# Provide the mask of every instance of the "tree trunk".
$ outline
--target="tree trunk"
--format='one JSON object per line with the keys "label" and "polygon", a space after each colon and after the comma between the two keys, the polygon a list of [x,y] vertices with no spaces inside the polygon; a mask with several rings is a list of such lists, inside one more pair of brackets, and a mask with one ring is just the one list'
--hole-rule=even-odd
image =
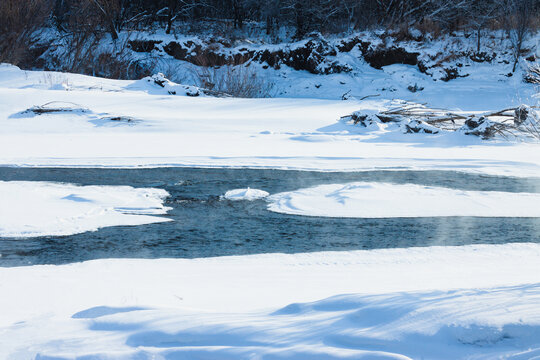
{"label": "tree trunk", "polygon": [[306,28],[304,6],[302,2],[304,1],[302,0],[297,0],[295,4],[296,20],[297,33],[296,33],[295,37],[299,39],[303,38],[307,31]]}
{"label": "tree trunk", "polygon": [[481,27],[477,28],[477,53],[480,53],[481,43],[481,28],[479,28]]}
{"label": "tree trunk", "polygon": [[233,2],[234,22],[234,27],[242,29],[243,27],[243,12],[242,5],[239,0],[234,0]]}
{"label": "tree trunk", "polygon": [[116,41],[119,37],[118,32],[116,28],[113,20],[110,20],[110,33],[113,41]]}
{"label": "tree trunk", "polygon": [[272,33],[272,25],[273,19],[272,21],[272,16],[268,15],[266,18],[266,33],[267,35],[271,35]]}
{"label": "tree trunk", "polygon": [[166,34],[170,34],[172,29],[172,26],[174,21],[174,17],[176,12],[177,4],[177,0],[169,0],[168,5],[167,21]]}

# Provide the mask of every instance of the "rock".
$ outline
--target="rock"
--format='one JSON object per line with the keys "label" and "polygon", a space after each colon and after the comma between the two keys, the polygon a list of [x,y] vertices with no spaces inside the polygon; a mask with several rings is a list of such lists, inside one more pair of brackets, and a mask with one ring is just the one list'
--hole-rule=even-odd
{"label": "rock", "polygon": [[346,122],[352,121],[354,125],[359,125],[363,127],[368,127],[376,123],[378,119],[373,115],[371,114],[367,114],[360,112],[354,112],[353,114],[346,116],[342,117],[341,119]]}
{"label": "rock", "polygon": [[528,106],[524,105],[520,105],[519,107],[515,109],[514,116],[514,123],[517,127],[521,125],[526,121],[529,116],[530,112],[530,108]]}
{"label": "rock", "polygon": [[166,79],[163,73],[158,73],[151,76],[151,80],[156,84],[161,87],[164,88],[165,86],[169,81],[170,80]]}
{"label": "rock", "polygon": [[473,117],[467,120],[466,119],[464,126],[465,126],[469,129],[475,129],[479,127],[485,120],[484,116],[479,118]]}
{"label": "rock", "polygon": [[341,41],[337,46],[338,51],[341,52],[346,52],[346,53],[351,51],[358,45],[363,54],[364,53],[368,50],[371,44],[370,42],[366,42],[360,39],[360,38],[356,36],[351,39],[347,39],[341,40]]}
{"label": "rock", "polygon": [[496,53],[489,54],[486,52],[482,52],[476,53],[478,52],[474,52],[470,54],[469,53],[469,58],[473,61],[478,63],[487,62],[491,62],[497,57]]}
{"label": "rock", "polygon": [[363,53],[365,61],[375,68],[380,69],[384,66],[398,64],[417,65],[419,53],[411,53],[407,52],[404,48],[392,47],[390,48],[379,48],[375,49],[367,50]]}
{"label": "rock", "polygon": [[172,41],[163,47],[163,50],[169,55],[174,57],[175,59],[189,62],[195,65],[212,67],[217,66],[231,65],[235,66],[244,64],[252,58],[255,52],[244,48],[239,50],[223,50],[222,48],[223,44],[198,44],[191,41],[187,41],[182,43]]}
{"label": "rock", "polygon": [[328,57],[333,57],[337,55],[337,50],[326,41],[319,33],[311,34],[311,38],[303,43],[297,44],[290,48],[282,49],[271,51],[267,49],[259,51],[254,54],[253,60],[261,63],[265,63],[276,69],[280,69],[282,65],[286,65],[296,70],[304,70],[314,74],[329,74],[347,72],[353,71],[348,64],[343,64],[336,60],[328,59]]}
{"label": "rock", "polygon": [[403,127],[404,133],[418,133],[435,134],[439,133],[439,129],[420,120],[413,119],[408,121],[408,122],[403,124]]}
{"label": "rock", "polygon": [[459,130],[460,131],[467,135],[472,135],[479,136],[486,139],[492,138],[495,134],[497,130],[497,125],[500,125],[484,117],[476,118],[478,117],[472,117],[466,120],[464,124]]}
{"label": "rock", "polygon": [[469,74],[461,75],[456,67],[449,67],[451,68],[446,68],[442,69],[445,71],[445,76],[441,78],[441,80],[447,82],[454,79],[459,78],[464,78],[469,76]]}
{"label": "rock", "polygon": [[127,43],[131,49],[136,52],[152,52],[152,51],[157,49],[156,45],[161,43],[163,41],[159,40],[131,40]]}
{"label": "rock", "polygon": [[416,83],[413,85],[409,85],[407,88],[410,92],[415,93],[419,91],[425,90],[423,89],[425,88],[420,86]]}

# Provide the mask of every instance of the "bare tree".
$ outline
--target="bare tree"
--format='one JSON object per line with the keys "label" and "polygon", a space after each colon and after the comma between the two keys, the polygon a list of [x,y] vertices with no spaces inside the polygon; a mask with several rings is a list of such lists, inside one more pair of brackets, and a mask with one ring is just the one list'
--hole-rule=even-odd
{"label": "bare tree", "polygon": [[262,15],[265,21],[266,25],[266,35],[274,35],[277,27],[279,26],[279,20],[282,10],[282,5],[280,0],[269,0],[266,6],[263,7],[262,11]]}
{"label": "bare tree", "polygon": [[538,2],[535,0],[504,0],[503,3],[508,14],[505,18],[505,22],[507,33],[512,45],[513,55],[513,65],[512,72],[516,72],[515,71],[523,50],[523,45],[529,33],[531,24],[532,17],[538,9]]}
{"label": "bare tree", "polygon": [[465,11],[470,24],[476,32],[477,42],[477,53],[480,53],[481,47],[481,38],[482,32],[486,26],[490,21],[494,19],[496,13],[500,8],[500,4],[497,0],[493,0],[477,1],[473,0],[468,2],[465,7]]}
{"label": "bare tree", "polygon": [[93,3],[101,14],[103,18],[105,25],[110,33],[113,40],[118,39],[120,31],[126,16],[125,13],[126,9],[125,4],[126,0],[88,0]]}
{"label": "bare tree", "polygon": [[[117,40],[120,32],[127,24],[132,24],[138,22],[148,14],[144,7],[149,8],[149,6],[144,6],[133,0],[85,0],[94,6],[94,9],[97,13],[103,27],[108,32],[109,32],[113,40]],[[76,3],[81,1],[74,0]]]}
{"label": "bare tree", "polygon": [[167,6],[159,11],[160,12],[166,11],[166,33],[169,34],[171,33],[174,22],[180,17],[188,17],[192,14],[195,9],[209,6],[206,1],[198,0],[167,0]]}

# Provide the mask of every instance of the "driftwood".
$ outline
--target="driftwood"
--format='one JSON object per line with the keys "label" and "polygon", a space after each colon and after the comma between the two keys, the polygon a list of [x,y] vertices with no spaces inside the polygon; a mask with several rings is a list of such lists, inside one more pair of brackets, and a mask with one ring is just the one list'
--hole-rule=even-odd
{"label": "driftwood", "polygon": [[69,102],[64,102],[52,101],[39,106],[34,106],[24,111],[27,112],[31,112],[39,115],[48,113],[67,112],[88,112],[89,110],[84,108],[77,104]]}
{"label": "driftwood", "polygon": [[524,81],[528,83],[535,84],[540,84],[540,66],[537,62],[537,64],[529,66],[525,74],[524,75]]}
{"label": "driftwood", "polygon": [[133,125],[142,121],[142,120],[128,116],[120,115],[113,115],[105,113],[97,114],[90,110],[75,103],[56,101],[52,101],[39,106],[34,106],[22,112],[15,114],[15,117],[26,117],[30,112],[32,117],[34,113],[35,115],[58,113],[84,113],[88,120],[98,125],[102,125],[109,122],[114,123],[126,123]]}
{"label": "driftwood", "polygon": [[402,103],[397,106],[370,116],[359,112],[343,117],[346,120],[352,120],[355,125],[359,124],[365,127],[375,119],[382,123],[400,123],[404,125],[404,129],[409,133],[417,132],[432,133],[437,133],[437,129],[445,131],[461,131],[466,134],[475,135],[485,138],[491,138],[498,135],[504,138],[527,136],[540,139],[540,124],[533,111],[534,107],[522,106],[484,113],[476,112],[454,112],[443,109],[429,108],[424,104],[410,103]]}

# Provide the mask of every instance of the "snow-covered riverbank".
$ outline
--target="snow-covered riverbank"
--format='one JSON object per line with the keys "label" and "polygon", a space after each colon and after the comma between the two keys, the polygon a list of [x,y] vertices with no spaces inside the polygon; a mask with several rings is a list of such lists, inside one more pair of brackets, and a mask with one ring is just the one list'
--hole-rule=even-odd
{"label": "snow-covered riverbank", "polygon": [[135,358],[214,359],[334,358],[427,359],[491,359],[501,357],[516,359],[532,359],[540,350],[540,289],[540,244],[509,244],[454,247],[437,247],[287,255],[277,254],[185,260],[179,259],[148,260],[110,259],[68,265],[0,268],[0,282],[2,293],[0,300],[0,357],[11,359],[41,358],[68,359],[89,355],[88,359],[131,359]]}
{"label": "snow-covered riverbank", "polygon": [[159,189],[138,189],[127,186],[80,186],[59,183],[20,181],[10,182],[0,181],[0,237],[15,237],[20,238],[53,235],[59,236],[97,230],[102,227],[125,225],[140,225],[168,221],[168,219],[162,217],[150,216],[165,214],[169,208],[163,206],[163,200],[168,195],[166,191]]}
{"label": "snow-covered riverbank", "polygon": [[[321,170],[418,169],[443,169],[523,177],[540,175],[540,158],[535,144],[489,141],[459,134],[394,134],[383,132],[367,133],[357,126],[339,121],[340,117],[358,110],[377,111],[391,106],[390,98],[343,101],[304,99],[237,99],[170,95],[163,89],[141,82],[108,80],[78,75],[41,72],[25,72],[3,64],[0,68],[0,164],[11,166],[106,166],[118,167],[189,166],[275,168]],[[434,85],[424,100],[431,104],[455,108],[457,103],[469,104],[468,110],[490,110],[517,104],[522,101],[537,101],[530,97],[534,89],[529,84],[517,88],[501,86],[497,81],[488,82],[480,89],[466,79],[458,79],[448,83]],[[51,102],[69,111],[38,115],[24,110]]]}

